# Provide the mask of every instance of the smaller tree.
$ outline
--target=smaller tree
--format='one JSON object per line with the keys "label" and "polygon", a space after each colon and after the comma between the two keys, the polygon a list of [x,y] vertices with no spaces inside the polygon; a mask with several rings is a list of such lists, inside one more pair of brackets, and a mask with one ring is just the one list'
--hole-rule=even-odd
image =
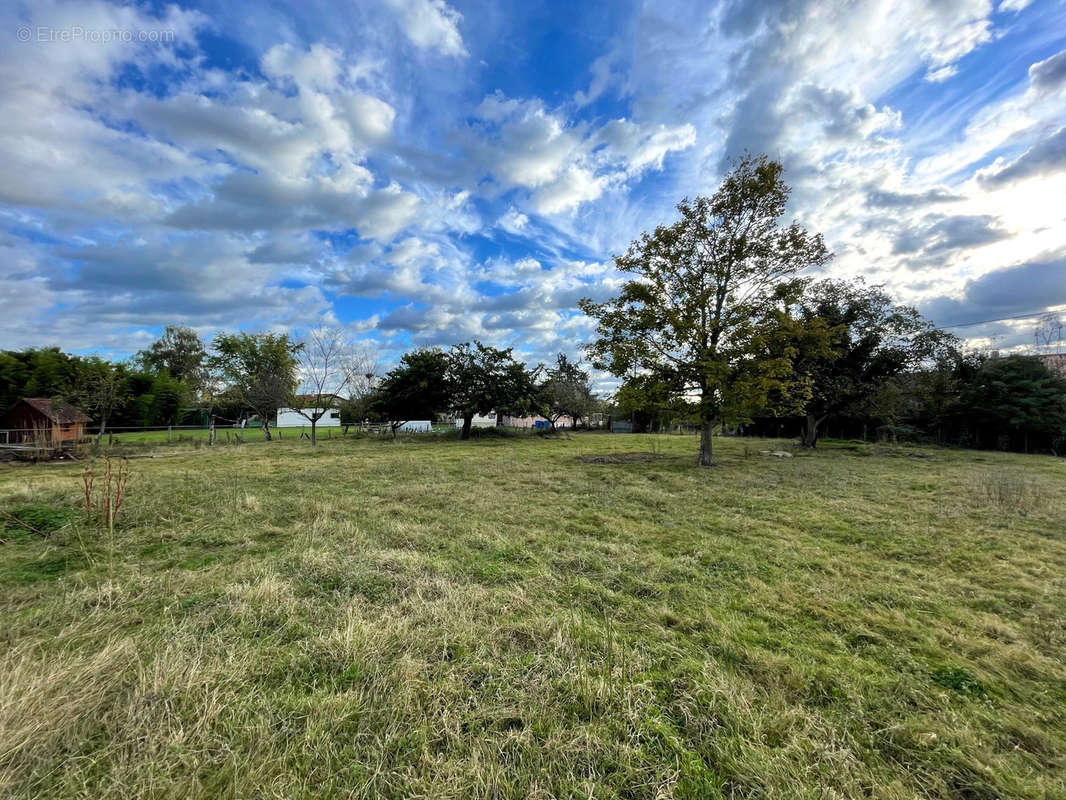
{"label": "smaller tree", "polygon": [[262,420],[264,439],[271,441],[270,421],[284,405],[290,401],[297,385],[297,373],[299,345],[291,341],[287,334],[218,333],[213,342],[214,353],[209,363],[225,387],[224,392]]}
{"label": "smaller tree", "polygon": [[120,367],[99,359],[93,359],[84,364],[84,370],[73,393],[75,403],[79,405],[90,415],[99,421],[99,428],[96,438],[96,444],[100,443],[110,420],[125,400],[127,379],[124,370]]}
{"label": "smaller tree", "polygon": [[662,378],[647,374],[627,376],[615,394],[610,410],[612,418],[616,420],[627,420],[632,424],[634,432],[650,431],[681,422],[698,422],[698,409],[696,404],[687,400],[683,388],[663,382]]}
{"label": "smaller tree", "polygon": [[352,353],[349,363],[350,380],[348,386],[348,395],[341,407],[341,422],[345,429],[351,424],[360,425],[378,414],[374,406],[380,381],[379,366],[368,349],[357,348]]}
{"label": "smaller tree", "polygon": [[511,347],[503,350],[484,345],[476,340],[473,344],[466,343],[455,345],[448,354],[448,384],[451,407],[463,420],[461,439],[469,439],[473,417],[502,409],[517,409],[534,404],[535,383],[528,370],[514,359]]}
{"label": "smaller tree", "polygon": [[435,348],[426,348],[404,354],[399,364],[384,377],[374,394],[370,407],[389,422],[393,436],[402,425],[411,420],[424,419],[432,420],[449,405],[448,358],[443,352]]}
{"label": "smaller tree", "polygon": [[589,385],[589,374],[583,371],[563,353],[559,353],[554,366],[548,368],[546,378],[540,387],[544,414],[554,430],[559,420],[567,415],[571,418],[575,428],[579,419],[588,417],[591,413],[596,400]]}
{"label": "smaller tree", "polygon": [[337,406],[337,400],[353,383],[353,370],[358,369],[360,362],[356,355],[354,346],[341,330],[329,328],[319,328],[310,331],[297,350],[298,366],[302,392],[291,399],[291,407],[311,423],[311,446],[317,446],[317,423],[330,410]]}

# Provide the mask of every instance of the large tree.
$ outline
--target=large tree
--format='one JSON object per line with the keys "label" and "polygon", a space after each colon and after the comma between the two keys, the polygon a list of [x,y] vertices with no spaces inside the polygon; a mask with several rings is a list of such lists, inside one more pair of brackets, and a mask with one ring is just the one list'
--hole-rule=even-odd
{"label": "large tree", "polygon": [[287,334],[219,333],[213,341],[214,354],[208,362],[225,387],[225,392],[262,420],[264,439],[271,440],[270,421],[291,399],[298,382],[297,373],[299,345],[291,340]]}
{"label": "large tree", "polygon": [[[824,423],[833,416],[862,416],[890,381],[942,355],[953,347],[955,340],[922,318],[915,309],[895,303],[881,286],[868,286],[860,280],[852,281],[823,280],[807,287],[795,311],[801,324],[796,341],[795,374],[807,384],[808,392],[801,409],[805,421],[801,441],[805,447],[815,447]],[[802,337],[817,326],[823,326],[829,335],[829,349],[804,347]]]}
{"label": "large tree", "polygon": [[166,374],[184,383],[191,392],[198,395],[204,388],[207,378],[206,362],[207,354],[202,340],[191,328],[179,326],[167,326],[162,336],[146,349],[141,351],[136,355],[135,360],[146,371]]}
{"label": "large tree", "polygon": [[768,340],[780,328],[781,307],[797,295],[803,283],[795,276],[801,269],[826,263],[830,257],[820,235],[811,234],[797,224],[781,226],[790,190],[781,177],[783,165],[764,156],[745,156],[737,161],[714,196],[683,200],[677,208],[682,218],[638,239],[616,262],[618,269],[635,276],[624,284],[620,296],[600,304],[584,298],[580,307],[596,321],[598,338],[588,349],[595,365],[620,376],[647,372],[663,385],[675,387],[698,402],[701,436],[698,464],[713,465],[712,432],[715,422],[757,406],[789,373],[789,358],[772,356]]}
{"label": "large tree", "polygon": [[371,409],[388,421],[394,435],[405,422],[424,419],[433,420],[449,406],[448,359],[443,352],[435,348],[425,348],[404,354],[399,364],[385,375],[374,393]]}
{"label": "large tree", "polygon": [[469,439],[473,417],[478,414],[487,414],[493,410],[523,413],[534,404],[536,392],[535,382],[527,369],[513,358],[511,347],[502,350],[476,342],[454,345],[448,353],[448,382],[451,408],[463,420],[461,439]]}

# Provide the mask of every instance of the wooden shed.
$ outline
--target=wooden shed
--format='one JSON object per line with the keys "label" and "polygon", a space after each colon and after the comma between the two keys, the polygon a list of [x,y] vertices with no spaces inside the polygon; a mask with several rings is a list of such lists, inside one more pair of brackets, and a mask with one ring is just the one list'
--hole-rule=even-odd
{"label": "wooden shed", "polygon": [[5,443],[13,444],[23,442],[42,441],[55,444],[69,441],[74,442],[85,437],[85,425],[91,420],[83,411],[63,401],[44,398],[23,398],[4,416],[0,427],[4,432]]}

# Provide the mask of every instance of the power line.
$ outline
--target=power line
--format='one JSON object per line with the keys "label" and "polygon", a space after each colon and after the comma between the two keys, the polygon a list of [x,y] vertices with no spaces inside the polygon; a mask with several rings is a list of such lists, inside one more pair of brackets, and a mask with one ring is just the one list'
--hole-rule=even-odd
{"label": "power line", "polygon": [[950,325],[943,325],[938,327],[949,329],[954,328],[968,327],[1004,321],[1033,318],[1048,313],[1047,309],[1030,313],[985,320],[962,323]]}

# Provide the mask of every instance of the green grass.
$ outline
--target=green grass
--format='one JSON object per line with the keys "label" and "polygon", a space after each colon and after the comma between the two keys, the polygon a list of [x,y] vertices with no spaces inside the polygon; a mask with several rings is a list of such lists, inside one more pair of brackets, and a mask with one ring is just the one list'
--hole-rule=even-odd
{"label": "green grass", "polygon": [[136,459],[114,546],[79,513],[81,464],[0,466],[0,510],[53,508],[66,524],[38,535],[0,535],[0,796],[64,798],[551,798],[1066,798],[1066,464],[1051,458],[833,443],[790,459],[758,454],[787,443],[718,439],[720,468],[695,468],[696,438],[587,434],[562,439],[330,439],[313,452],[303,441],[165,450],[165,458]]}

